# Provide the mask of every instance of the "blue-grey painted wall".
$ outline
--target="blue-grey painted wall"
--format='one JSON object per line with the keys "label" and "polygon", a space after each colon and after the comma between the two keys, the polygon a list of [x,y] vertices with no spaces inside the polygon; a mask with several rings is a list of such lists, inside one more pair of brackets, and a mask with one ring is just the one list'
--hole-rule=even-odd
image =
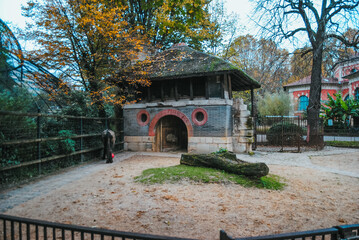
{"label": "blue-grey painted wall", "polygon": [[[125,136],[148,136],[149,128],[150,123],[157,113],[163,110],[170,109],[175,109],[183,113],[190,121],[192,125],[193,129],[193,137],[227,137],[232,136],[232,132],[233,124],[231,111],[232,107],[231,105],[217,105],[213,106],[199,106],[204,109],[205,109],[208,115],[208,121],[204,125],[200,126],[195,125],[192,121],[191,117],[192,113],[195,109],[199,107],[195,106],[171,107],[153,107],[140,109],[136,109],[132,108],[124,109],[124,132]],[[145,110],[149,112],[150,116],[150,122],[145,126],[140,126],[137,122],[137,113],[142,110]]]}

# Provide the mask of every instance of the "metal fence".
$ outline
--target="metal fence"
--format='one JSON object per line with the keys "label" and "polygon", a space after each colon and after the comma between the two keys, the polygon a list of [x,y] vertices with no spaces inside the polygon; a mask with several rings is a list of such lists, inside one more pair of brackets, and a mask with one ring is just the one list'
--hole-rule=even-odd
{"label": "metal fence", "polygon": [[253,237],[237,238],[233,238],[226,233],[222,230],[220,233],[220,240],[293,240],[297,239],[306,240],[306,239],[310,240],[314,240],[318,239],[323,240],[359,240],[359,223],[354,225],[350,225],[336,226],[331,228],[308,231],[288,233],[274,235],[270,235]]}
{"label": "metal fence", "polygon": [[[165,236],[145,234],[129,232],[116,231],[112,230],[96,228],[92,228],[80,226],[43,221],[0,214],[0,240],[15,239],[37,240],[60,239],[64,240],[69,239],[73,240],[78,239],[84,240],[91,239],[91,240],[98,239],[105,240],[109,239],[113,240],[117,239],[126,240],[190,240],[190,238],[181,238]],[[289,233],[256,237],[242,238],[233,238],[224,231],[220,230],[220,240],[260,240],[303,239],[320,239],[341,240],[345,239],[350,240],[359,240],[359,224],[349,225],[337,226],[332,228],[301,232]]]}
{"label": "metal fence", "polygon": [[123,134],[122,119],[107,118],[85,117],[61,115],[52,115],[37,113],[27,113],[0,111],[0,182],[1,186],[32,177],[61,168],[99,157],[103,147],[100,136],[101,132],[105,129],[110,128],[116,131],[117,137],[117,143],[114,150],[118,151],[123,149]]}
{"label": "metal fence", "polygon": [[0,239],[6,240],[9,239],[13,240],[16,239],[36,240],[59,239],[69,239],[73,240],[78,239],[84,240],[91,239],[91,240],[98,239],[105,240],[109,239],[114,240],[116,239],[127,240],[191,240],[187,238],[180,238],[164,236],[152,235],[128,232],[124,232],[104,229],[94,228],[64,224],[50,222],[10,216],[0,214]]}
{"label": "metal fence", "polygon": [[255,118],[256,125],[255,132],[255,146],[258,150],[258,147],[264,146],[279,147],[280,152],[287,149],[300,151],[301,146],[305,143],[307,130],[307,119],[304,119],[297,116],[267,116],[265,117]]}
{"label": "metal fence", "polygon": [[[314,146],[308,146],[307,142],[308,126],[308,119],[297,116],[267,116],[263,117],[254,117],[255,125],[255,137],[254,148],[257,150],[268,150],[268,149],[276,151],[299,151],[304,147],[312,148]],[[320,144],[323,142],[335,141],[344,142],[344,141],[355,142],[359,142],[359,128],[355,127],[347,128],[347,129],[325,126],[323,119],[316,120],[317,124],[316,134],[320,140]],[[324,146],[318,144],[317,148],[320,149]]]}

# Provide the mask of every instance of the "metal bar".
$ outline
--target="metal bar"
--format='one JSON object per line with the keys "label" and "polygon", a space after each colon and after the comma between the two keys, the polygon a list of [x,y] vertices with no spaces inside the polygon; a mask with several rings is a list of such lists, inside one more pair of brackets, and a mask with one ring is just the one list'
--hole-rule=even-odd
{"label": "metal bar", "polygon": [[87,150],[77,151],[69,154],[57,155],[52,157],[44,158],[37,160],[30,161],[26,162],[20,164],[7,167],[3,168],[0,169],[0,172],[16,168],[27,166],[39,163],[40,162],[44,163],[45,162],[52,161],[61,158],[63,158],[80,154],[94,151],[100,150],[104,147],[95,147],[97,148],[85,149]]}
{"label": "metal bar", "polygon": [[7,238],[7,232],[6,229],[7,231],[6,226],[6,221],[7,220],[3,219],[3,226],[4,240],[8,239]]}
{"label": "metal bar", "polygon": [[10,224],[11,230],[10,228],[11,236],[11,240],[14,240],[15,239],[14,226],[14,220],[13,222],[11,219]]}
{"label": "metal bar", "polygon": [[70,231],[72,235],[72,239],[74,239],[74,232],[82,232],[90,234],[92,233],[95,234],[106,236],[122,237],[131,239],[154,240],[193,240],[195,239],[184,238],[180,238],[164,236],[145,234],[129,232],[124,232],[104,229],[79,226],[66,224],[56,223],[46,221],[30,219],[26,218],[22,218],[11,216],[0,214],[0,219],[12,221],[22,221],[23,223],[27,223],[35,225],[37,234],[38,235],[38,227],[44,227],[45,232],[47,227],[63,229]]}
{"label": "metal bar", "polygon": [[[21,116],[38,117],[38,116],[43,117],[61,118],[66,118],[77,119],[81,118],[80,116],[64,115],[54,115],[39,113],[27,113],[11,111],[6,111],[0,110],[0,115],[8,115]],[[84,119],[97,120],[104,120],[108,117],[83,117]]]}
{"label": "metal bar", "polygon": [[26,232],[27,240],[30,240],[30,232],[31,234],[30,229],[30,225],[28,222],[26,225]]}
{"label": "metal bar", "polygon": [[45,225],[43,228],[43,236],[44,234],[43,239],[47,239],[47,228]]}
{"label": "metal bar", "polygon": [[38,230],[38,226],[39,225],[35,224],[35,239],[38,240],[39,238],[39,231],[38,233],[39,228]]}
{"label": "metal bar", "polygon": [[53,230],[52,236],[53,234],[53,240],[56,240],[56,228],[55,227],[52,228]]}
{"label": "metal bar", "polygon": [[67,137],[57,137],[39,138],[33,139],[17,140],[13,140],[5,142],[0,143],[0,145],[7,146],[5,145],[23,144],[27,144],[43,142],[50,141],[62,140],[69,139],[83,138],[92,137],[98,137],[102,135],[100,134],[86,134],[82,135],[75,135]]}
{"label": "metal bar", "polygon": [[18,234],[19,232],[19,240],[22,240],[22,222],[19,221]]}
{"label": "metal bar", "polygon": [[[83,134],[83,119],[81,116],[80,121],[80,133],[81,137]],[[83,137],[82,137],[80,139],[80,151],[84,150],[83,149]],[[83,162],[83,155],[81,152],[81,162]]]}
{"label": "metal bar", "polygon": [[[41,142],[38,142],[37,145],[37,152],[38,150],[37,154],[37,156],[38,154],[37,159],[40,160],[38,165],[38,169],[40,176],[41,174]],[[40,116],[41,115],[37,116],[37,139],[40,139],[41,137],[41,131],[40,127],[41,128],[40,124],[41,118]],[[40,108],[38,108],[38,112],[40,115]]]}

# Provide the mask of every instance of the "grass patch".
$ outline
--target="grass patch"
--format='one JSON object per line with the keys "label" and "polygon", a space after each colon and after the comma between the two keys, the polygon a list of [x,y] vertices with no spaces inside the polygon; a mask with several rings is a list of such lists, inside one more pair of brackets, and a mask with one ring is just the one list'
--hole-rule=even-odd
{"label": "grass patch", "polygon": [[148,169],[142,172],[142,175],[135,177],[135,182],[140,182],[146,184],[151,184],[174,183],[179,182],[184,180],[189,181],[201,183],[230,183],[239,184],[245,187],[253,187],[277,190],[282,190],[286,184],[282,182],[282,178],[276,175],[270,174],[268,176],[262,177],[258,179],[249,178],[244,176],[228,173],[223,171],[210,168],[198,167],[194,167],[183,165],[178,165],[164,168],[156,168]]}
{"label": "grass patch", "polygon": [[330,146],[339,147],[355,148],[359,148],[359,142],[353,141],[325,141],[326,145]]}

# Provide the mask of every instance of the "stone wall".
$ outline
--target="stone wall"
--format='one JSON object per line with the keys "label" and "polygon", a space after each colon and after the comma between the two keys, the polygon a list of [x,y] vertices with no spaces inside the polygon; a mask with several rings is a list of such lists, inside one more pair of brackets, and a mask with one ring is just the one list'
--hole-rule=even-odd
{"label": "stone wall", "polygon": [[[124,112],[124,136],[148,136],[150,126],[151,122],[161,111],[173,109],[182,113],[186,116],[193,128],[193,137],[228,137],[232,136],[233,127],[232,122],[232,111],[231,109],[232,101],[227,101],[220,99],[217,102],[218,105],[206,105],[202,103],[212,104],[216,101],[211,100],[195,101],[186,101],[187,105],[180,106],[166,102],[166,106],[161,106],[161,103],[157,103],[155,106],[147,105],[133,104],[134,105],[138,105],[139,108],[130,107],[125,107]],[[192,115],[195,110],[200,108],[204,109],[208,116],[207,122],[202,125],[196,125]],[[143,110],[147,111],[149,115],[149,120],[148,124],[141,126],[138,121],[138,113]]]}
{"label": "stone wall", "polygon": [[254,141],[253,123],[253,119],[250,114],[250,112],[247,108],[247,105],[244,104],[242,99],[235,99],[233,103],[233,140],[232,139],[233,147],[233,151],[236,152],[247,152],[247,153],[252,151],[252,144]]}
{"label": "stone wall", "polygon": [[[125,145],[125,150],[136,151],[155,151],[155,126],[158,120],[167,115],[173,115],[182,119],[186,126],[188,131],[188,152],[205,153],[213,152],[223,148],[236,152],[252,152],[253,133],[250,114],[242,100],[237,99],[233,101],[226,99],[221,99],[215,100],[200,100],[176,102],[166,102],[166,105],[160,102],[156,103],[138,104],[130,105],[124,109],[124,123]],[[197,111],[201,111],[206,114],[204,122],[200,122],[195,119],[195,115]],[[141,114],[146,114],[142,120]]]}

